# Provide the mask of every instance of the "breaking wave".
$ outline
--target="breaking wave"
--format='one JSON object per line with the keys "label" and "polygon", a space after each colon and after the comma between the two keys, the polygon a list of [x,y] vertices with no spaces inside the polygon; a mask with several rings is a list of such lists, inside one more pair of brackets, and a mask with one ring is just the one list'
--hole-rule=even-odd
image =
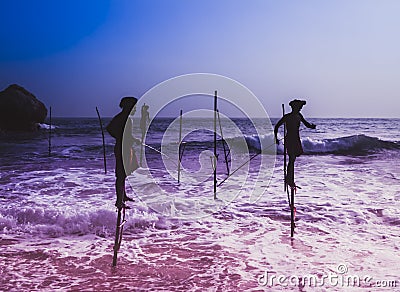
{"label": "breaking wave", "polygon": [[[80,235],[93,234],[104,237],[109,236],[115,232],[116,212],[104,209],[90,210],[81,213],[68,211],[59,211],[38,207],[28,207],[24,208],[9,208],[0,213],[0,229],[5,233],[10,233],[14,234],[19,232],[40,235],[47,237],[60,237],[66,235]],[[163,229],[168,228],[165,222],[154,214],[136,208],[128,214],[129,220],[127,226],[128,230],[138,228],[138,229],[153,227]]]}
{"label": "breaking wave", "polygon": [[[323,139],[319,140],[306,137],[301,139],[304,152],[304,154],[321,154],[319,155],[328,154],[353,155],[364,155],[376,153],[387,150],[400,150],[400,142],[385,141],[378,138],[359,134],[360,135],[355,135],[330,139]],[[261,151],[261,144],[266,146],[266,148],[272,148],[274,144],[272,135],[260,137],[256,136],[245,136],[246,142],[250,150],[257,151]],[[283,143],[279,143],[277,150],[278,154],[283,154]],[[264,149],[267,153],[269,153],[268,149]],[[261,139],[262,143],[259,143]]]}
{"label": "breaking wave", "polygon": [[400,150],[400,144],[397,142],[385,141],[375,137],[366,136],[366,135],[361,134],[359,135],[355,135],[331,139],[314,140],[308,137],[303,139],[302,140],[303,149],[305,154],[331,154],[354,155],[365,155],[379,152],[387,150]]}

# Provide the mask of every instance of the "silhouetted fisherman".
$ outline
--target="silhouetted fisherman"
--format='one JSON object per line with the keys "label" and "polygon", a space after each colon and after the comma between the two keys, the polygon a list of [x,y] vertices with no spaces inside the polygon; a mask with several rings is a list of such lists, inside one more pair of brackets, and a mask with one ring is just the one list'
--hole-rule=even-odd
{"label": "silhouetted fisherman", "polygon": [[303,100],[299,100],[295,99],[288,104],[292,107],[292,112],[286,114],[279,120],[275,126],[274,131],[276,144],[279,144],[277,137],[278,130],[281,125],[285,123],[287,131],[286,137],[285,139],[287,152],[289,156],[289,161],[287,169],[286,182],[291,188],[295,188],[294,175],[294,163],[297,157],[301,155],[303,151],[299,133],[300,121],[308,128],[315,129],[317,126],[306,121],[300,112],[302,108],[307,102]]}
{"label": "silhouetted fisherman", "polygon": [[144,104],[141,109],[141,114],[140,127],[142,135],[142,143],[144,138],[148,123],[150,122],[150,116],[148,111],[149,107],[148,105]]}
{"label": "silhouetted fisherman", "polygon": [[115,185],[116,189],[117,198],[115,206],[119,209],[123,207],[128,208],[125,204],[125,201],[134,201],[126,195],[125,188],[125,181],[126,177],[139,167],[136,155],[132,147],[134,142],[140,144],[140,140],[133,137],[132,134],[132,121],[128,116],[135,114],[137,99],[133,97],[125,97],[121,99],[119,106],[123,110],[113,118],[106,128],[110,135],[116,139],[116,142],[114,147],[114,151],[116,163],[115,169],[116,181]]}
{"label": "silhouetted fisherman", "polygon": [[140,150],[140,166],[142,166],[143,152],[144,140],[148,124],[149,122],[150,124],[150,116],[148,110],[149,106],[145,104],[144,104],[141,109],[140,130],[141,128],[141,145],[142,143]]}

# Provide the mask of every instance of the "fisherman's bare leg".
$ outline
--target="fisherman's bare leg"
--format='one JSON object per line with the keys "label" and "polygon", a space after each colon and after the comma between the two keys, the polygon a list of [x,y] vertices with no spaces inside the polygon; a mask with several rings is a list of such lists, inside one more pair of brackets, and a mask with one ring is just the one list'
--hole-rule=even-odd
{"label": "fisherman's bare leg", "polygon": [[116,183],[115,183],[117,199],[116,201],[116,205],[118,208],[122,207],[124,201],[125,191],[125,177],[118,177],[117,175],[116,179]]}
{"label": "fisherman's bare leg", "polygon": [[294,179],[294,165],[296,158],[297,157],[293,155],[289,155],[289,160],[287,168],[287,170],[286,182],[290,187],[294,187],[295,186]]}

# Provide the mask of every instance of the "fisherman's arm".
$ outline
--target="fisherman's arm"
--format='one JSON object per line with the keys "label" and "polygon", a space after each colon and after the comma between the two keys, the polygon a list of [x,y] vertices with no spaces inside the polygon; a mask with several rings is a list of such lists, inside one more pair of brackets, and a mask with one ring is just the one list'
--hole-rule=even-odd
{"label": "fisherman's arm", "polygon": [[278,144],[279,144],[279,140],[277,138],[278,131],[280,126],[284,123],[286,119],[286,115],[282,117],[277,123],[274,128],[274,133],[275,143]]}
{"label": "fisherman's arm", "polygon": [[308,128],[315,129],[316,127],[316,125],[308,122],[308,120],[307,122],[301,114],[301,120],[304,125]]}

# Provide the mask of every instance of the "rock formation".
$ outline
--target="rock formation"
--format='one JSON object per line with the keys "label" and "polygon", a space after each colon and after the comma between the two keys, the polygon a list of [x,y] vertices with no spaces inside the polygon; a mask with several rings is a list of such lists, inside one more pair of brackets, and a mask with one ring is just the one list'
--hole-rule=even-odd
{"label": "rock formation", "polygon": [[19,85],[13,84],[8,87],[4,90],[0,92],[0,130],[7,131],[32,131],[38,129],[38,123],[43,123],[47,115],[47,109],[44,104],[40,101],[31,93]]}

